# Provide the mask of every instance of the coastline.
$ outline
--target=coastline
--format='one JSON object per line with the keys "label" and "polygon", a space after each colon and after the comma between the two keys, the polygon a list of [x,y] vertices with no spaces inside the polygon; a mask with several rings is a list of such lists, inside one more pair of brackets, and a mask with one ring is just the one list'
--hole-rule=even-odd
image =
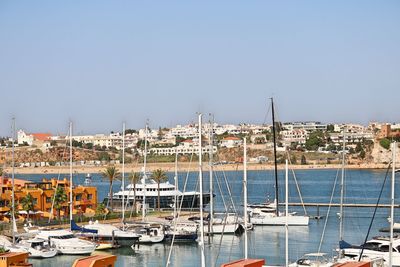
{"label": "coastline", "polygon": [[[46,166],[44,167],[14,167],[14,174],[48,174],[69,173],[69,166]],[[337,169],[341,168],[341,164],[311,164],[307,165],[290,165],[289,168],[296,170],[319,169]],[[102,166],[73,166],[73,172],[81,174],[92,173],[99,173],[105,170],[107,165]],[[159,168],[167,172],[173,172],[175,167],[175,163],[171,163],[147,163],[147,171],[153,171]],[[370,163],[368,164],[358,164],[346,165],[346,169],[386,169],[388,164],[374,164]],[[243,171],[243,163],[234,164],[214,165],[213,168],[216,171]],[[194,162],[190,163],[186,162],[177,163],[179,172],[186,171],[198,171],[198,163]],[[274,166],[269,164],[248,163],[248,170],[273,170]],[[142,165],[136,164],[125,164],[126,173],[133,172],[140,172],[142,168]],[[12,169],[10,167],[3,169],[6,173],[11,174]],[[210,169],[208,163],[204,163],[203,168],[205,171]],[[122,164],[116,164],[116,165],[120,172],[122,169]],[[280,164],[277,169],[284,170],[284,164]]]}

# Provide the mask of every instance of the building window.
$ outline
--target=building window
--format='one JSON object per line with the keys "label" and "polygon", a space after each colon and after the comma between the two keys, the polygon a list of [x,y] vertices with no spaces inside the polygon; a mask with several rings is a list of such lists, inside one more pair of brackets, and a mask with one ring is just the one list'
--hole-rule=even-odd
{"label": "building window", "polygon": [[34,198],[33,200],[33,204],[36,205],[37,205],[37,201],[38,203],[37,198]]}
{"label": "building window", "polygon": [[46,197],[46,203],[51,203],[52,201],[52,197]]}
{"label": "building window", "polygon": [[81,201],[82,199],[82,194],[77,194],[76,197],[76,201]]}
{"label": "building window", "polygon": [[88,200],[92,200],[93,196],[92,194],[88,194],[88,197],[87,195]]}

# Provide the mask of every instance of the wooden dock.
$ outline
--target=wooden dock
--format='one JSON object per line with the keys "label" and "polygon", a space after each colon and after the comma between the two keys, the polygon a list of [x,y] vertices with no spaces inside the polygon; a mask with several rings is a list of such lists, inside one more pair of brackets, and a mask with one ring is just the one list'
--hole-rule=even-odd
{"label": "wooden dock", "polygon": [[[340,207],[340,203],[295,203],[291,202],[293,203],[288,203],[289,206],[303,206],[303,205],[307,207],[330,207],[328,206],[335,207]],[[356,204],[350,203],[345,203],[344,202],[343,207],[363,208],[373,208],[377,205],[375,204],[368,204],[360,203]],[[392,206],[389,204],[380,204],[379,203],[378,208],[389,208]],[[395,206],[394,204],[394,208],[400,208],[400,204],[396,204]],[[286,204],[284,203],[280,203],[279,206],[283,206]]]}

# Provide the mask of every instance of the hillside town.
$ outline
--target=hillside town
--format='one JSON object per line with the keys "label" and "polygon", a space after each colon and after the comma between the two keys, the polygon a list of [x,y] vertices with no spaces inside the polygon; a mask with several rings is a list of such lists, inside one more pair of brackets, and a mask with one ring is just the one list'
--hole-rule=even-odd
{"label": "hillside town", "polygon": [[[344,124],[326,124],[318,122],[289,122],[285,123],[276,123],[278,150],[282,160],[288,152],[293,164],[328,164],[340,161],[338,151],[342,150],[343,136],[345,137],[346,151],[350,156],[349,160],[358,163],[384,163],[388,161],[384,151],[388,152],[390,141],[400,139],[400,123],[393,124],[372,122],[367,126],[352,123]],[[223,164],[242,161],[240,149],[243,145],[243,139],[247,138],[249,146],[250,163],[268,163],[272,153],[272,125],[241,124],[237,125],[229,124],[205,123],[203,127],[203,154],[208,155],[212,152],[214,156],[215,164]],[[168,128],[126,129],[124,137],[126,162],[139,161],[144,153],[144,144],[146,139],[148,146],[147,152],[149,162],[173,162],[177,152],[181,161],[187,161],[198,153],[198,130],[196,124],[187,124]],[[31,133],[23,128],[17,132],[15,143],[16,150],[15,167],[33,167],[62,166],[68,164],[66,149],[69,143],[69,135],[53,135],[49,133]],[[109,164],[119,164],[121,160],[122,141],[123,137],[122,132],[112,132],[108,134],[80,135],[72,135],[72,145],[74,149],[74,164],[86,166],[101,166]],[[5,167],[10,165],[11,155],[12,137],[2,137],[0,143],[0,164]]]}

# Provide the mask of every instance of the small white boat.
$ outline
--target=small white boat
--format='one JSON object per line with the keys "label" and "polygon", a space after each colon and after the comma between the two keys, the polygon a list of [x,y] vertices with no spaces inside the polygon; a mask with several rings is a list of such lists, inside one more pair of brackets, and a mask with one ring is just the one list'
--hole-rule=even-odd
{"label": "small white boat", "polygon": [[53,257],[57,255],[57,251],[54,247],[50,247],[47,241],[47,240],[42,239],[38,238],[34,238],[32,239],[22,240],[18,242],[18,245],[22,247],[26,248],[29,253],[29,257],[36,258],[49,258]]}
{"label": "small white boat", "polygon": [[[107,241],[113,241],[117,244],[123,246],[130,246],[138,241],[139,241],[140,234],[134,232],[129,230],[122,230],[115,226],[110,224],[103,224],[96,221],[94,222],[90,221],[89,224],[82,227],[79,227],[82,232],[80,235],[88,237],[95,237],[95,238]],[[85,230],[91,230],[91,233],[85,233]],[[72,229],[77,229],[76,227]]]}
{"label": "small white boat", "polygon": [[260,208],[254,208],[251,212],[250,221],[252,224],[257,225],[283,226],[286,224],[286,219],[289,226],[308,226],[309,222],[309,217],[305,216],[297,215],[293,213],[289,213],[286,217],[284,213],[275,214],[277,213],[269,209],[267,210]]}
{"label": "small white boat", "polygon": [[324,253],[309,253],[307,254],[306,254],[295,262],[296,263],[289,264],[289,267],[312,266],[327,267],[333,266],[334,264],[333,262],[328,259],[326,254]]}
{"label": "small white boat", "polygon": [[43,240],[48,240],[50,246],[54,246],[59,253],[63,254],[76,255],[80,255],[91,254],[95,249],[96,245],[92,242],[80,239],[74,236],[74,234],[70,231],[61,229],[59,230],[41,230],[36,234],[36,238],[45,239]]}
{"label": "small white boat", "polygon": [[131,224],[126,224],[127,229],[131,230],[135,232],[140,236],[138,242],[139,243],[143,244],[144,243],[159,243],[164,241],[165,235],[165,229],[163,225],[159,223],[135,223]]}

